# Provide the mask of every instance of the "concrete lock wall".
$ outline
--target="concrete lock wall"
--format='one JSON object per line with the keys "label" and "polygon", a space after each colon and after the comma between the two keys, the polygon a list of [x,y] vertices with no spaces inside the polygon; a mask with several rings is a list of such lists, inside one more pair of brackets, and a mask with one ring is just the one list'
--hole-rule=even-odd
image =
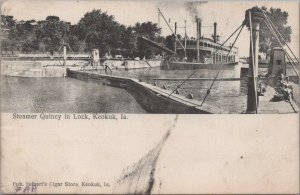
{"label": "concrete lock wall", "polygon": [[65,77],[66,75],[66,68],[62,67],[52,67],[54,66],[48,67],[42,67],[42,63],[40,62],[36,62],[30,61],[32,62],[26,61],[2,61],[1,64],[1,74],[4,75],[10,76],[29,77]]}
{"label": "concrete lock wall", "polygon": [[108,66],[112,69],[123,69],[125,68],[124,63],[124,61],[120,60],[106,60],[102,63],[103,65],[104,66]]}
{"label": "concrete lock wall", "polygon": [[140,61],[134,60],[126,60],[125,63],[125,69],[133,69],[144,68],[159,67],[161,65],[161,61],[159,60],[138,60]]}

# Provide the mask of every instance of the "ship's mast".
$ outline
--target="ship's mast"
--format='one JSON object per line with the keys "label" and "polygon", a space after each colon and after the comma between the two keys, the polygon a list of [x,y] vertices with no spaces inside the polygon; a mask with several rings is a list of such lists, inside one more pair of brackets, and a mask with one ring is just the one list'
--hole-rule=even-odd
{"label": "ship's mast", "polygon": [[175,33],[174,42],[174,51],[176,54],[177,50],[177,39],[176,41],[177,33],[177,22],[175,22],[175,26],[174,35]]}
{"label": "ship's mast", "polygon": [[196,37],[197,41],[196,39],[197,53],[197,62],[201,61],[200,60],[200,37],[199,32],[201,27],[200,26],[199,20],[201,20],[197,17],[196,19],[197,27]]}

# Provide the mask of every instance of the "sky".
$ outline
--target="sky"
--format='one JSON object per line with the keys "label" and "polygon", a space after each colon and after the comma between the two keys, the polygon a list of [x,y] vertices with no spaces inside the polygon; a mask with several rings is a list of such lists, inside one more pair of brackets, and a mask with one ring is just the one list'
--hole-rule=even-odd
{"label": "sky", "polygon": [[[94,9],[100,9],[115,17],[116,21],[127,26],[133,25],[137,22],[144,22],[151,21],[159,24],[162,29],[162,35],[166,35],[171,34],[171,32],[162,18],[158,19],[158,7],[162,11],[167,21],[169,21],[174,30],[174,23],[177,22],[179,34],[184,35],[184,20],[187,20],[187,36],[195,36],[196,30],[194,19],[196,13],[202,20],[202,32],[205,37],[210,37],[213,32],[213,23],[216,22],[218,23],[217,31],[221,38],[220,42],[224,41],[232,32],[240,26],[244,19],[246,10],[254,6],[265,6],[268,8],[273,7],[280,8],[289,13],[288,23],[292,28],[292,34],[290,46],[296,55],[299,56],[299,1],[213,1],[193,3],[193,6],[188,7],[186,1],[170,1],[163,0],[159,1],[155,0],[148,1],[112,0],[111,1],[105,0],[2,0],[1,7],[1,14],[12,15],[18,20],[28,20],[32,19],[39,20],[44,20],[47,16],[52,15],[59,16],[61,20],[67,21],[76,24],[82,18],[85,13]],[[235,45],[239,48],[240,56],[249,56],[249,32],[245,27]],[[232,38],[229,43],[234,41]]]}

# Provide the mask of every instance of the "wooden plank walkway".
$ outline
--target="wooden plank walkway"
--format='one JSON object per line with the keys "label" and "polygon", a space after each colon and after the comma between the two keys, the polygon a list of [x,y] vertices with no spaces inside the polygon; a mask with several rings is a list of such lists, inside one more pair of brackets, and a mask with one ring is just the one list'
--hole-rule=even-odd
{"label": "wooden plank walkway", "polygon": [[[299,109],[296,103],[292,100],[291,102],[285,101],[276,101],[278,102],[271,101],[275,93],[275,89],[269,86],[266,87],[266,94],[265,92],[264,96],[259,96],[259,101],[258,114],[283,114],[298,113],[299,111]],[[299,90],[299,88],[294,89],[297,90]]]}
{"label": "wooden plank walkway", "polygon": [[[242,78],[216,78],[218,79],[210,78],[190,78],[185,82],[192,81],[210,81],[214,80],[219,81],[240,81],[245,79]],[[153,80],[171,81],[184,81],[187,79],[185,78],[153,78]]]}

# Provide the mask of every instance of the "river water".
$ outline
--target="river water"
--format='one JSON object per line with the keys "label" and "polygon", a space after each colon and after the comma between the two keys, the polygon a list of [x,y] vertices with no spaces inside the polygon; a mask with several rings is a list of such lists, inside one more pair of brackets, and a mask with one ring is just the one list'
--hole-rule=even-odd
{"label": "river water", "polygon": [[[247,95],[247,84],[244,80],[240,81],[238,80],[236,81],[215,81],[205,102],[221,109],[229,111],[231,113],[239,113],[243,112],[246,108]],[[162,70],[158,68],[152,68],[150,69],[134,69],[126,71],[120,70],[113,70],[113,75],[135,78],[140,79],[144,82],[150,83],[154,83],[153,78],[181,78],[185,79],[192,74],[191,78],[214,78],[218,72],[219,68],[202,69],[192,70]],[[188,80],[182,85],[179,90],[180,95],[185,96],[192,94],[194,99],[202,102],[205,96],[207,91],[210,87],[212,85],[212,81],[192,81]],[[224,65],[219,73],[218,78],[240,78],[241,74],[241,64],[237,65]],[[160,87],[165,87],[171,91],[173,90],[179,85],[184,81],[173,81],[157,81],[156,84]]]}
{"label": "river water", "polygon": [[[1,76],[1,112],[74,112],[103,113],[107,112],[112,113],[147,113],[130,94],[125,90],[101,85],[91,82],[86,82],[77,80],[70,78],[30,78]],[[241,113],[246,107],[246,84],[240,81],[216,81],[213,86],[205,102],[226,110],[228,110],[232,113]],[[186,78],[196,70],[161,70],[158,68],[150,69],[135,69],[127,71],[123,70],[113,70],[113,75],[123,76],[141,79],[145,82],[153,83],[152,78]],[[184,96],[188,94],[193,94],[195,100],[202,101],[212,81],[188,81],[180,87],[180,94]],[[240,77],[240,65],[225,67],[220,71],[219,78]],[[198,69],[191,78],[214,78],[218,69]],[[158,86],[164,86],[171,90],[183,81],[157,81]]]}
{"label": "river water", "polygon": [[17,77],[1,76],[1,112],[47,112],[60,113],[64,112],[81,113],[146,113],[139,105],[132,96],[129,95],[125,90],[96,84],[91,82],[85,82],[69,78],[29,78]]}

